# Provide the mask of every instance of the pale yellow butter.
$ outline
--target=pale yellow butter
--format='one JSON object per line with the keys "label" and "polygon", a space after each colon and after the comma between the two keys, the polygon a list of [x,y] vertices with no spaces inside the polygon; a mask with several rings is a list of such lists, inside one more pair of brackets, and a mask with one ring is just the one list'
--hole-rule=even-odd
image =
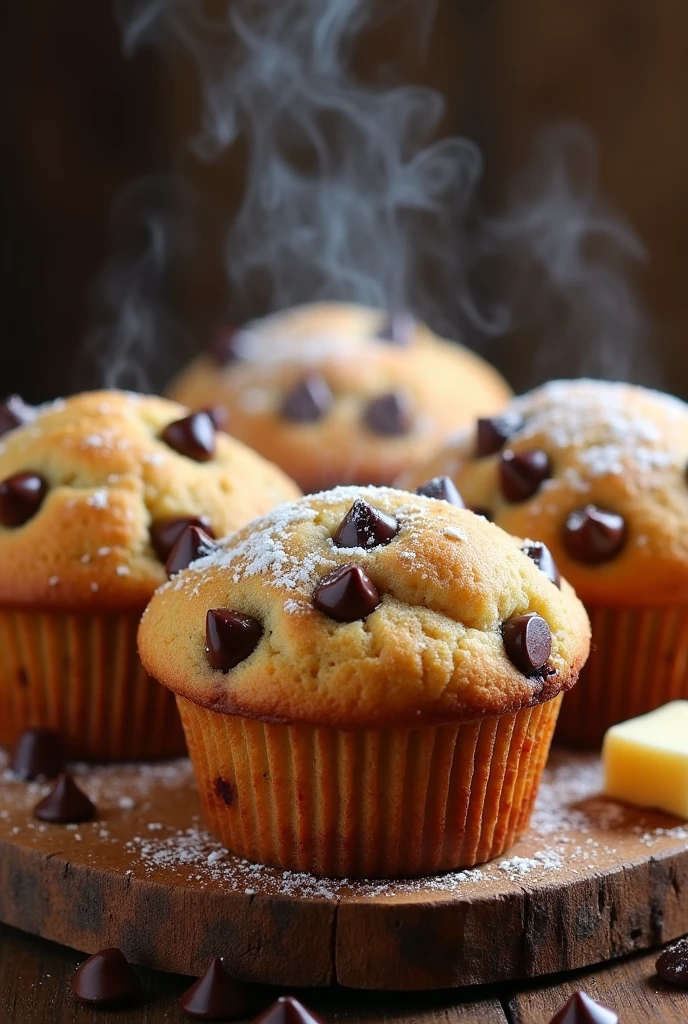
{"label": "pale yellow butter", "polygon": [[654,711],[611,727],[605,735],[602,750],[605,794],[636,806],[660,809],[688,820],[688,700],[677,700],[669,703]]}

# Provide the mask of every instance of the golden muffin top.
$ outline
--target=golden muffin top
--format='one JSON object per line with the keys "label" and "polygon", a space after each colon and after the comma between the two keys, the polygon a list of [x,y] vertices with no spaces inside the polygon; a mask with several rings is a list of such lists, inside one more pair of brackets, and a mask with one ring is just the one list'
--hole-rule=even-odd
{"label": "golden muffin top", "polygon": [[676,398],[636,386],[592,380],[551,382],[513,401],[502,416],[481,421],[461,434],[437,455],[400,479],[408,487],[438,473],[449,475],[468,506],[480,509],[507,532],[544,542],[551,551],[563,575],[572,583],[581,598],[599,605],[644,605],[682,602],[688,598],[688,406]]}
{"label": "golden muffin top", "polygon": [[114,391],[85,393],[33,409],[13,399],[0,413],[0,512],[0,603],[4,606],[97,611],[143,607],[155,589],[165,578],[164,562],[188,521],[198,522],[218,537],[299,493],[297,487],[276,468],[216,428],[207,412],[192,415],[182,406],[164,399]]}
{"label": "golden muffin top", "polygon": [[139,653],[148,672],[178,694],[218,712],[269,720],[337,726],[398,725],[477,719],[537,704],[573,685],[589,651],[589,624],[584,609],[567,583],[557,584],[544,560],[542,571],[514,539],[480,517],[447,501],[386,488],[343,487],[285,504],[218,543],[214,550],[177,574],[156,592],[143,617],[139,631]]}
{"label": "golden muffin top", "polygon": [[512,392],[493,368],[462,346],[443,341],[405,312],[391,315],[351,304],[321,303],[293,309],[250,324],[239,332],[219,332],[213,353],[194,360],[173,383],[170,394],[191,407],[218,406],[227,411],[227,430],[288,471],[306,491],[346,483],[390,483],[400,471],[434,451],[458,427],[478,416],[500,411]]}

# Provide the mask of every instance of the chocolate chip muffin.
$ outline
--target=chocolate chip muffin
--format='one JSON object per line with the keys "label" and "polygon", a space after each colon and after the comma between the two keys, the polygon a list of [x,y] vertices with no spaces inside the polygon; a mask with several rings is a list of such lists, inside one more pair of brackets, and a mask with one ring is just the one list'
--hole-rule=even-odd
{"label": "chocolate chip muffin", "polygon": [[669,700],[688,697],[688,480],[688,406],[678,399],[642,388],[616,383],[583,380],[553,382],[514,401],[499,418],[481,419],[441,453],[402,479],[411,487],[438,473],[449,474],[467,504],[483,511],[507,532],[545,543],[560,570],[587,606],[592,621],[593,651],[577,689],[565,700],[559,722],[559,737],[568,742],[598,745],[609,725],[651,710]]}
{"label": "chocolate chip muffin", "polygon": [[406,313],[389,315],[354,305],[323,303],[293,309],[251,324],[239,332],[218,331],[210,354],[197,358],[172,385],[170,394],[191,407],[221,407],[226,413],[228,431],[282,467],[306,491],[347,483],[389,484],[405,467],[431,454],[453,431],[478,415],[488,415],[501,409],[510,396],[509,388],[492,367],[463,347],[442,340]]}
{"label": "chocolate chip muffin", "polygon": [[166,756],[183,752],[183,738],[173,701],[147,677],[137,657],[135,638],[140,614],[157,586],[166,578],[165,562],[187,524],[199,526],[208,542],[299,492],[279,470],[216,429],[207,413],[195,413],[167,400],[112,391],[84,394],[32,410],[15,399],[0,408],[0,708],[0,744],[12,745],[26,727],[48,727],[59,731],[68,757],[105,760]]}
{"label": "chocolate chip muffin", "polygon": [[573,685],[589,651],[589,623],[569,584],[556,585],[501,529],[448,501],[384,488],[344,487],[286,504],[224,540],[158,590],[143,616],[138,645],[146,670],[176,694],[207,820],[214,833],[234,852],[260,862],[335,876],[405,876],[474,865],[500,854],[526,826],[564,691]]}

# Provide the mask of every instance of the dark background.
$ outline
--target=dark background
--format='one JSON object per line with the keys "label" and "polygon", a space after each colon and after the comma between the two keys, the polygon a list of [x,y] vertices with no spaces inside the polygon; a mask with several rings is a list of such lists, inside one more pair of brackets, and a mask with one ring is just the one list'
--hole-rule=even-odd
{"label": "dark background", "polygon": [[[628,219],[647,247],[649,258],[632,282],[655,322],[645,359],[635,363],[630,376],[688,396],[688,359],[684,342],[688,307],[688,6],[677,0],[442,0],[426,61],[408,75],[440,89],[448,100],[443,131],[468,135],[479,143],[485,156],[484,203],[499,206],[542,124],[564,119],[580,121],[589,127],[598,145],[600,192]],[[98,370],[78,364],[77,355],[92,314],[94,278],[111,251],[110,220],[114,200],[124,185],[149,172],[165,170],[195,116],[194,74],[180,63],[173,75],[152,50],[125,61],[108,3],[98,0],[23,0],[0,8],[0,204],[2,339],[0,350],[0,392],[19,391],[34,401],[98,383]],[[171,345],[153,376],[160,387],[192,348],[201,346],[209,324],[220,314],[258,315],[263,312],[261,296],[227,296],[219,258],[219,239],[212,223],[200,226],[207,242],[170,286],[170,300],[190,330],[186,344]],[[553,342],[546,322],[493,341],[486,351],[520,390],[548,375],[574,373],[580,370],[570,346]],[[220,165],[188,168],[198,187],[215,195],[228,217],[241,200],[242,156],[239,146]],[[361,67],[373,67],[393,51],[404,28],[398,24],[392,32],[366,40],[359,56]],[[508,289],[497,273],[490,287]],[[551,344],[545,363],[534,355]]]}

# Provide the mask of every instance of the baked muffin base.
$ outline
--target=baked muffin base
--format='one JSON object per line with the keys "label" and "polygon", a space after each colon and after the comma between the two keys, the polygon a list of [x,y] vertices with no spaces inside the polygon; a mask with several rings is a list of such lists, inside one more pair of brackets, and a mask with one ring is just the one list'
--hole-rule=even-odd
{"label": "baked muffin base", "polygon": [[329,729],[303,724],[278,724],[211,712],[178,695],[177,700],[208,826],[233,853],[271,866],[335,877],[405,877],[474,866],[502,854],[526,828],[548,752],[562,698],[562,694],[535,707],[474,722],[406,729]]}

